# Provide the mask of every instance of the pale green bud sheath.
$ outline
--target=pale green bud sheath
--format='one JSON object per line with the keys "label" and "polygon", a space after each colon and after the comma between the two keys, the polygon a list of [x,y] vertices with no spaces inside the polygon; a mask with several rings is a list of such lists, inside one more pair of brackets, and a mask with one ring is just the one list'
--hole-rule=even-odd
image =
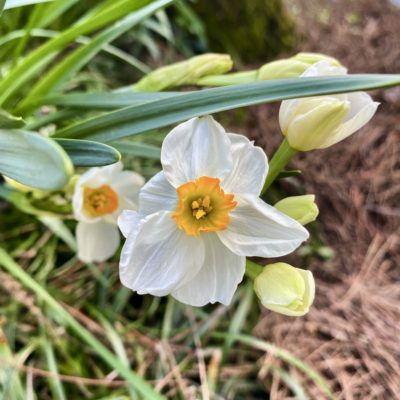
{"label": "pale green bud sheath", "polygon": [[301,316],[307,313],[314,300],[315,294],[315,284],[312,272],[297,268],[285,263],[276,263],[265,266],[263,270],[254,280],[254,290],[263,306],[272,311],[289,316]]}
{"label": "pale green bud sheath", "polygon": [[267,80],[293,78],[300,77],[306,70],[310,66],[320,61],[325,61],[332,66],[337,67],[342,66],[335,58],[327,56],[323,54],[315,53],[298,53],[298,54],[287,59],[284,59],[271,62],[264,65],[258,70],[257,79],[260,80]]}
{"label": "pale green bud sheath", "polygon": [[294,60],[305,63],[309,66],[316,63],[320,61],[327,61],[331,66],[338,67],[342,67],[342,65],[338,60],[333,57],[328,56],[324,54],[319,53],[305,52],[301,52],[291,58]]}
{"label": "pale green bud sheath", "polygon": [[202,86],[226,86],[254,82],[258,80],[270,80],[294,78],[299,77],[305,72],[308,67],[317,62],[323,60],[335,67],[341,65],[335,58],[327,56],[323,54],[315,53],[299,53],[296,55],[289,58],[270,62],[264,65],[257,70],[229,73],[231,74],[217,75],[208,75],[199,79],[195,84]]}
{"label": "pale green bud sheath", "polygon": [[272,80],[277,79],[296,78],[300,76],[309,66],[309,64],[299,61],[292,59],[285,59],[276,61],[263,65],[258,71],[257,76],[257,80]]}
{"label": "pale green bud sheath", "polygon": [[319,210],[315,202],[315,195],[302,195],[300,196],[293,196],[285,198],[276,203],[274,207],[285,214],[294,219],[301,224],[305,225],[313,221],[315,221],[319,213]]}
{"label": "pale green bud sheath", "polygon": [[231,70],[233,64],[229,55],[223,54],[209,53],[193,57],[187,60],[162,67],[150,73],[133,86],[133,90],[138,91],[161,91],[165,89],[185,85],[196,84],[199,79],[205,76],[223,74]]}

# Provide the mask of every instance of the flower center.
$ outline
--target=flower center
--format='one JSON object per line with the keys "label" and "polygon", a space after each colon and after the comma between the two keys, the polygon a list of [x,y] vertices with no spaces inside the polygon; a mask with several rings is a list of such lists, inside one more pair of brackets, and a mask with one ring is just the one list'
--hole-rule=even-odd
{"label": "flower center", "polygon": [[84,201],[83,207],[87,214],[93,217],[109,214],[117,210],[118,206],[118,196],[116,192],[108,185],[103,185],[97,188],[84,187],[83,199]]}
{"label": "flower center", "polygon": [[220,180],[217,178],[212,178],[204,176],[194,181],[188,182],[177,188],[178,200],[178,206],[172,217],[176,222],[179,228],[184,230],[189,235],[198,236],[201,231],[208,232],[226,229],[229,219],[229,211],[233,209],[237,205],[232,194],[225,194],[220,185]]}

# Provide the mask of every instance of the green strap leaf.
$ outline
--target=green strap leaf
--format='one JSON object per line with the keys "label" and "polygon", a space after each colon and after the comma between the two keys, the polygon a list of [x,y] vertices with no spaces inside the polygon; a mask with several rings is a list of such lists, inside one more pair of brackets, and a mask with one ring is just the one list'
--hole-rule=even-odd
{"label": "green strap leaf", "polygon": [[73,166],[71,161],[65,151],[53,140],[42,136],[36,133],[18,130],[0,130],[0,172],[8,177],[26,185],[45,190],[55,190],[63,188],[68,182],[73,173]]}
{"label": "green strap leaf", "polygon": [[180,94],[166,98],[128,107],[88,119],[58,131],[55,136],[69,138],[84,138],[88,137],[103,142],[111,141],[170,125],[190,118],[245,106],[302,97],[366,90],[398,85],[400,84],[400,75],[349,75],[345,76],[301,78],[267,81],[209,89]]}
{"label": "green strap leaf", "polygon": [[23,127],[25,124],[24,120],[20,117],[16,117],[1,109],[0,110],[0,129],[15,129]]}
{"label": "green strap leaf", "polygon": [[104,8],[90,16],[81,20],[55,37],[33,51],[5,76],[0,82],[0,104],[4,104],[6,101],[10,100],[11,96],[23,86],[25,82],[32,78],[58,54],[59,50],[65,48],[65,46],[83,35],[101,28],[137,9],[141,6],[149,3],[152,0],[115,0]]}
{"label": "green strap leaf", "polygon": [[118,141],[110,143],[123,154],[131,156],[141,157],[155,159],[159,160],[161,155],[161,149],[158,147],[142,143],[125,141]]}
{"label": "green strap leaf", "polygon": [[181,94],[180,92],[157,92],[145,93],[128,91],[124,92],[98,93],[92,93],[76,92],[60,95],[53,95],[38,99],[33,103],[35,106],[40,105],[55,105],[83,109],[116,109],[134,105],[138,105],[147,102],[163,99]]}
{"label": "green strap leaf", "polygon": [[109,165],[118,162],[121,158],[121,154],[114,148],[108,145],[96,142],[85,140],[61,139],[54,140],[65,150],[75,167],[88,167]]}
{"label": "green strap leaf", "polygon": [[53,297],[49,293],[46,289],[37,282],[23,269],[12,259],[4,249],[0,248],[0,265],[2,267],[36,295],[39,300],[57,316],[57,320],[67,327],[79,337],[84,342],[92,348],[94,353],[113,369],[117,371],[121,377],[127,380],[130,386],[135,388],[141,394],[143,399],[150,400],[165,400],[164,396],[154,390],[154,388],[122,361],[112,352],[98,339],[82,325]]}
{"label": "green strap leaf", "polygon": [[144,19],[171,3],[174,0],[157,0],[145,6],[138,2],[138,9],[99,34],[92,40],[79,48],[55,66],[43,77],[38,82],[24,99],[18,108],[19,113],[22,110],[30,107],[30,103],[35,99],[53,91],[61,89],[66,82],[93,58],[96,54],[102,50],[103,46],[109,43]]}

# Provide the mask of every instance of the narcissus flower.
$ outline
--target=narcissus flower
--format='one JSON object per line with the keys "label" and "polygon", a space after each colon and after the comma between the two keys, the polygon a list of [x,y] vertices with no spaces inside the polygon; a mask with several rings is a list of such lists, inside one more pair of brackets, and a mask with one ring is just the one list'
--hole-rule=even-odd
{"label": "narcissus flower", "polygon": [[318,217],[319,211],[318,207],[315,202],[315,195],[311,195],[291,196],[283,199],[277,202],[274,207],[299,222],[300,224],[305,225],[313,221]]}
{"label": "narcissus flower", "polygon": [[125,286],[142,294],[148,293],[157,296],[171,295],[181,302],[196,306],[218,302],[229,304],[236,288],[244,276],[246,256],[276,257],[290,253],[308,237],[308,233],[299,223],[265,203],[259,198],[268,170],[267,159],[263,151],[243,136],[225,132],[222,126],[209,117],[195,118],[179,125],[167,135],[162,146],[161,159],[163,170],[153,177],[140,191],[138,212],[124,211],[118,219],[119,226],[126,239],[122,252],[120,264],[120,279]]}
{"label": "narcissus flower", "polygon": [[276,263],[265,266],[263,270],[254,280],[254,289],[263,306],[274,312],[290,316],[301,316],[307,313],[314,300],[315,292],[315,285],[312,273],[309,271],[297,268],[285,263]]}
{"label": "narcissus flower", "polygon": [[101,262],[111,257],[118,248],[120,237],[117,225],[117,219],[122,210],[137,210],[138,194],[144,183],[144,178],[135,172],[123,171],[123,166],[121,162],[108,166],[91,168],[77,180],[73,197],[73,208],[75,218],[79,221],[76,232],[79,259],[85,262]]}
{"label": "narcissus flower", "polygon": [[[279,121],[282,132],[292,148],[302,151],[324,148],[331,146],[348,137],[367,123],[375,113],[379,103],[373,101],[369,95],[363,92],[353,93],[286,100],[282,102],[279,114]],[[336,75],[345,75],[347,72],[345,68],[333,66],[326,61],[320,61],[307,69],[299,78]]]}

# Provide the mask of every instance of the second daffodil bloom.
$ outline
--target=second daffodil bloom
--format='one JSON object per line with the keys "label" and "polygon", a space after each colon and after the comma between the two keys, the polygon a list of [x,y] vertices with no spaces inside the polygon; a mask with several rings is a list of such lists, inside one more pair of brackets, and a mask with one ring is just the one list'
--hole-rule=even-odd
{"label": "second daffodil bloom", "polygon": [[211,116],[195,118],[179,125],[167,135],[162,145],[161,160],[163,170],[154,176],[140,191],[138,212],[124,211],[119,218],[119,226],[126,239],[120,262],[120,279],[125,286],[142,294],[161,296],[169,294],[183,303],[195,306],[218,302],[229,304],[236,289],[245,274],[245,256],[277,257],[293,252],[308,236],[308,232],[297,222],[264,202],[259,198],[268,170],[267,158],[261,148],[255,146],[244,136],[228,133]]}
{"label": "second daffodil bloom", "polygon": [[[337,143],[346,138],[365,125],[375,113],[379,103],[373,101],[367,93],[363,92],[323,96],[302,98],[283,101],[280,108],[279,121],[282,132],[292,148],[302,151],[325,148]],[[306,77],[315,77],[339,75],[344,75],[348,72],[345,68],[332,65],[326,61],[321,61],[309,67],[301,76],[300,79]]]}
{"label": "second daffodil bloom", "polygon": [[75,218],[79,221],[76,232],[78,251],[78,258],[85,262],[101,262],[111,257],[119,247],[120,236],[117,224],[117,218],[123,210],[129,209],[133,210],[137,209],[139,189],[144,185],[144,178],[135,172],[129,171],[123,171],[123,164],[119,162],[110,166],[92,168],[80,176],[76,183],[72,201]]}

